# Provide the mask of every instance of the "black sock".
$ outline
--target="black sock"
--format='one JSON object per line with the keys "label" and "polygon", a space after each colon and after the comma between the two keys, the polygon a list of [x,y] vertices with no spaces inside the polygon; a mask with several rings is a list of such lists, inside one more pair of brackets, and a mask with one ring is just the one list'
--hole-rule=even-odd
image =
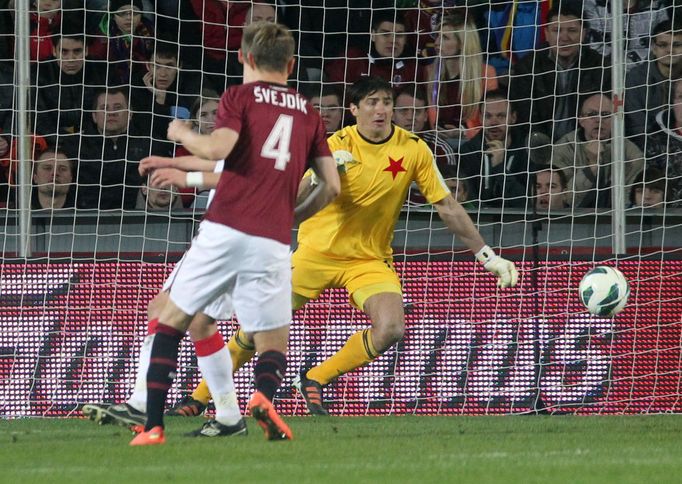
{"label": "black sock", "polygon": [[256,390],[262,392],[271,402],[280,385],[286,370],[287,363],[285,354],[278,351],[270,350],[260,355],[254,369],[255,377],[255,384]]}
{"label": "black sock", "polygon": [[147,375],[147,420],[145,426],[145,432],[156,426],[163,426],[163,415],[166,398],[175,376],[180,341],[184,338],[184,333],[164,324],[159,323],[152,347],[149,367]]}

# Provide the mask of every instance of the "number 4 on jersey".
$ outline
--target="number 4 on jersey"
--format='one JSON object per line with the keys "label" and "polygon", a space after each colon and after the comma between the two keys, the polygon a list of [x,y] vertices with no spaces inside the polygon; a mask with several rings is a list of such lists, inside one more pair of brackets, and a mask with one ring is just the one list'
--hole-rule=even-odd
{"label": "number 4 on jersey", "polygon": [[289,148],[291,139],[293,123],[293,116],[284,114],[280,114],[277,120],[267,138],[261,150],[260,155],[264,158],[269,158],[275,160],[274,168],[281,171],[284,171],[288,162],[290,161],[291,155]]}

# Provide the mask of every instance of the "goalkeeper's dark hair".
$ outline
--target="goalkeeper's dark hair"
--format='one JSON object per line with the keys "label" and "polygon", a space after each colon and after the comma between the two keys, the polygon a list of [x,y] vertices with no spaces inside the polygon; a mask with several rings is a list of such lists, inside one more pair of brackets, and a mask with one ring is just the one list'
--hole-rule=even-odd
{"label": "goalkeeper's dark hair", "polygon": [[348,102],[359,106],[360,101],[370,95],[381,91],[386,92],[393,96],[393,90],[390,83],[383,78],[372,76],[364,76],[355,82],[347,89],[346,98]]}
{"label": "goalkeeper's dark hair", "polygon": [[53,44],[56,48],[63,39],[73,40],[82,43],[85,49],[87,45],[86,37],[84,33],[80,32],[72,32],[70,33],[64,32],[60,34],[54,34],[52,37]]}
{"label": "goalkeeper's dark hair", "polygon": [[252,54],[257,68],[261,70],[272,72],[284,72],[289,61],[293,58],[295,49],[295,42],[293,36],[287,27],[277,23],[267,22],[256,22],[246,27],[243,32],[241,47],[243,55],[246,58],[249,53]]}

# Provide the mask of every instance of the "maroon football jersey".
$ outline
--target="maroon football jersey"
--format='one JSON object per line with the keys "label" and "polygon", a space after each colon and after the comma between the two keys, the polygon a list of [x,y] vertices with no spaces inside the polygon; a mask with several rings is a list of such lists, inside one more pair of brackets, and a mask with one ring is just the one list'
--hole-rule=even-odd
{"label": "maroon football jersey", "polygon": [[299,184],[310,161],[318,157],[330,155],[325,128],[318,113],[306,98],[287,86],[263,82],[255,82],[229,88],[221,97],[215,128],[229,128],[240,134],[237,144],[226,160],[214,198],[205,216],[207,220],[226,225],[248,234],[265,237],[290,244],[293,221],[293,212]]}

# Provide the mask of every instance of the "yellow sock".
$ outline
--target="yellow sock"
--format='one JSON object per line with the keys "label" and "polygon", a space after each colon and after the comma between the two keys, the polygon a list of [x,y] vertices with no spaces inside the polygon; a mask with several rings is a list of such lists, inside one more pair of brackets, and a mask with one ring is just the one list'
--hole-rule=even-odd
{"label": "yellow sock", "polygon": [[373,345],[371,337],[371,331],[368,329],[356,333],[351,336],[343,347],[336,353],[316,367],[314,367],[307,372],[307,378],[318,382],[323,385],[327,384],[331,381],[339,376],[369,363],[375,359],[380,355]]}
{"label": "yellow sock", "polygon": [[240,369],[245,364],[252,359],[255,353],[255,348],[253,344],[246,339],[242,333],[240,327],[237,330],[228,341],[227,346],[232,360],[233,372],[234,373]]}
{"label": "yellow sock", "polygon": [[[252,359],[255,353],[255,347],[245,339],[239,328],[238,328],[226,345],[230,353],[234,373],[246,363]],[[199,384],[192,393],[192,398],[206,404],[210,401],[211,395],[206,382],[203,377]]]}

